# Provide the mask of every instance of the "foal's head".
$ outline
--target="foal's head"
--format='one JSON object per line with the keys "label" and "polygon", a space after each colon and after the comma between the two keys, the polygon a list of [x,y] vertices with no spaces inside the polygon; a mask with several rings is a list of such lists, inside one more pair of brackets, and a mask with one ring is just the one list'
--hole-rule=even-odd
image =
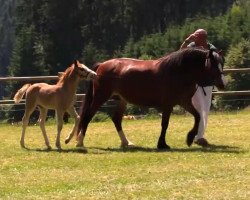
{"label": "foal's head", "polygon": [[95,72],[92,70],[88,68],[88,67],[81,63],[77,60],[75,60],[73,66],[73,71],[81,78],[79,79],[89,80],[93,80],[96,76],[96,72]]}
{"label": "foal's head", "polygon": [[207,53],[205,67],[207,74],[216,82],[214,82],[216,87],[219,89],[224,89],[226,84],[225,78],[223,72],[224,60],[221,54],[219,53],[214,52],[216,51],[210,50]]}

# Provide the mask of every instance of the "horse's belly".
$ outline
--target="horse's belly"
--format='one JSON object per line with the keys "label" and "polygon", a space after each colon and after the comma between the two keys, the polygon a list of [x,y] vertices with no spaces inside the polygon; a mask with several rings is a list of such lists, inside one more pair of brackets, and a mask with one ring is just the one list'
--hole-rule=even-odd
{"label": "horse's belly", "polygon": [[135,91],[137,92],[133,92],[133,94],[124,92],[120,93],[120,97],[121,95],[123,99],[129,103],[142,106],[148,106],[157,107],[161,107],[161,95],[152,93],[151,92]]}

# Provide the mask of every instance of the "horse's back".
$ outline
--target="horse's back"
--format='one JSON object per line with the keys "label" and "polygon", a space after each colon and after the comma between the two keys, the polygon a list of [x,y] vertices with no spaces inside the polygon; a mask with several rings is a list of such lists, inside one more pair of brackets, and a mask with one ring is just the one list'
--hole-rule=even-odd
{"label": "horse's back", "polygon": [[104,63],[99,64],[97,71],[98,78],[94,81],[95,89],[106,93],[119,95],[128,102],[136,104],[148,106],[153,105],[160,105],[161,98],[163,90],[162,89],[162,78],[158,71],[159,71],[158,60],[143,60],[124,58],[118,58],[102,62]]}
{"label": "horse's back", "polygon": [[156,62],[155,60],[143,60],[128,58],[116,58],[104,62],[100,64],[97,70],[97,72],[98,74],[110,72],[115,73],[118,75],[120,74],[118,73],[123,73],[123,74],[129,71],[129,70],[138,71],[143,71],[150,70],[155,71],[156,67],[155,68]]}

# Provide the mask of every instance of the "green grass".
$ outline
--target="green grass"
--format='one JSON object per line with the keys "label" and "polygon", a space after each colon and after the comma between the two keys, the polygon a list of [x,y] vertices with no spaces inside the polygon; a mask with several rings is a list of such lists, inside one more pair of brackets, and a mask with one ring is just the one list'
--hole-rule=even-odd
{"label": "green grass", "polygon": [[[160,119],[148,119],[132,121],[124,121],[124,130],[128,137],[139,147],[132,149],[121,149],[119,138],[111,121],[95,123],[90,123],[85,142],[86,149],[76,149],[74,140],[69,145],[62,144],[63,151],[59,152],[55,150],[46,151],[43,139],[38,126],[28,126],[25,142],[29,150],[21,149],[19,145],[21,126],[0,125],[0,199],[135,199],[209,199],[213,200],[222,199],[250,199],[250,111],[235,113],[214,113],[209,116],[209,122],[206,137],[214,145],[209,148],[202,148],[196,145],[189,148],[185,143],[187,133],[194,123],[191,115],[171,116],[167,141],[172,148],[172,151],[157,151],[155,147],[159,136],[160,128]],[[56,126],[50,122],[46,127],[51,143],[54,148]],[[71,128],[72,124],[64,125],[62,136],[62,142]]]}

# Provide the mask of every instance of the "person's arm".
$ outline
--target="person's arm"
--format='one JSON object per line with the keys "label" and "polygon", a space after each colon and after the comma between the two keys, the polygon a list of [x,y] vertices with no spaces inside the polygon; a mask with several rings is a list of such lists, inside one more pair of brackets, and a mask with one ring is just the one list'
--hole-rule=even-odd
{"label": "person's arm", "polygon": [[184,41],[180,47],[180,49],[187,48],[189,44],[190,43],[195,41],[196,36],[193,34],[192,34],[188,36]]}
{"label": "person's arm", "polygon": [[190,41],[186,39],[185,41],[184,39],[184,41],[180,47],[180,49],[187,48],[188,44],[192,41]]}

